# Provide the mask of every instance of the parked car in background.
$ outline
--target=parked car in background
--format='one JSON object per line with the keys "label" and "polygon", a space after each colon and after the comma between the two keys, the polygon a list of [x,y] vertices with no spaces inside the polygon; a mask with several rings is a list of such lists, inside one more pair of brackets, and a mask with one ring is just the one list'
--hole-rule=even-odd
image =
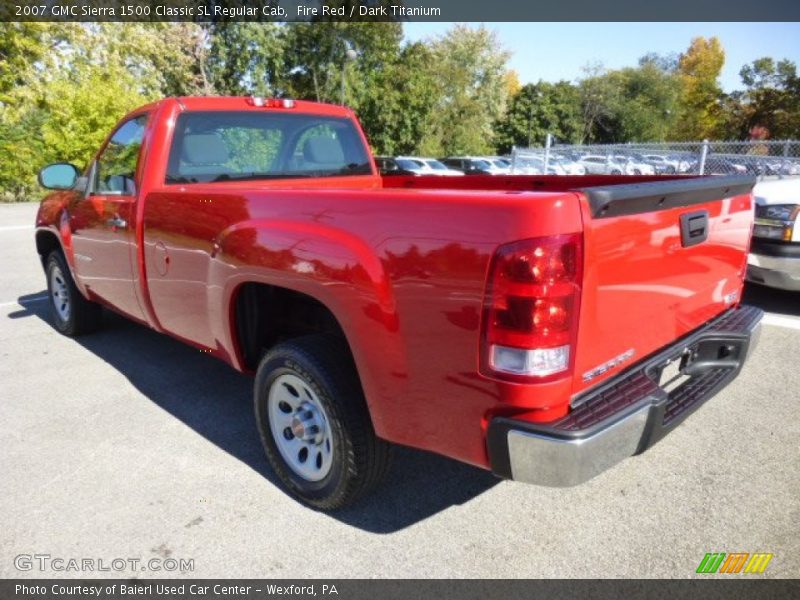
{"label": "parked car in background", "polygon": [[625,165],[614,160],[607,156],[599,155],[585,155],[578,161],[586,170],[587,174],[601,174],[620,175],[625,174]]}
{"label": "parked car in background", "polygon": [[376,164],[382,175],[420,175],[463,176],[464,173],[450,168],[435,159],[418,157],[406,156],[390,157],[380,156],[375,158]]}
{"label": "parked car in background", "polygon": [[423,163],[426,167],[425,175],[426,174],[445,176],[462,176],[465,174],[458,170],[449,168],[437,159],[425,157],[415,157],[415,159]]}
{"label": "parked car in background", "polygon": [[419,175],[423,175],[428,174],[429,170],[427,166],[422,161],[418,159],[406,157],[395,157],[395,161],[402,170]]}
{"label": "parked car in background", "polygon": [[547,174],[550,175],[563,175],[567,174],[563,167],[555,160],[549,160],[545,174],[545,162],[543,157],[529,156],[517,157],[513,167],[512,174],[537,175]]}
{"label": "parked car in background", "polygon": [[494,156],[492,157],[483,157],[484,160],[489,163],[493,170],[493,174],[511,174],[512,170],[512,165],[511,161],[503,157]]}
{"label": "parked car in background", "polygon": [[760,181],[753,190],[755,201],[755,222],[748,260],[747,279],[752,282],[771,287],[800,292],[800,177],[791,179]]}
{"label": "parked car in background", "polygon": [[644,163],[651,166],[654,170],[654,174],[661,175],[669,175],[674,174],[677,172],[674,166],[667,164],[666,160],[654,160],[647,157],[653,155],[646,155],[638,153],[633,153],[631,156],[638,162]]}
{"label": "parked car in background", "polygon": [[667,159],[674,162],[678,173],[686,173],[695,169],[699,161],[692,153],[675,153],[667,155]]}
{"label": "parked car in background", "polygon": [[671,159],[665,156],[656,154],[642,154],[636,156],[644,162],[651,164],[655,169],[656,173],[673,174],[677,173],[679,171],[680,161],[675,159]]}
{"label": "parked car in background", "polygon": [[623,173],[627,175],[652,175],[656,173],[653,165],[639,160],[631,155],[613,155],[612,159],[623,166]]}
{"label": "parked car in background", "polygon": [[568,175],[586,175],[586,167],[576,160],[564,155],[554,155],[550,160],[554,160],[556,165],[563,170],[563,174]]}
{"label": "parked car in background", "polygon": [[765,175],[792,176],[800,175],[800,163],[787,159],[777,159],[773,160],[768,160],[764,162],[765,166]]}
{"label": "parked car in background", "polygon": [[394,157],[380,156],[376,156],[374,159],[379,171],[381,175],[418,175],[416,171],[403,168]]}
{"label": "parked car in background", "polygon": [[486,161],[482,159],[470,157],[449,157],[445,158],[440,158],[439,161],[450,168],[458,170],[467,175],[475,175],[479,174],[488,175],[495,174],[495,169]]}
{"label": "parked car in background", "polygon": [[704,174],[745,174],[749,172],[748,166],[740,162],[725,158],[709,155],[706,159],[704,171]]}

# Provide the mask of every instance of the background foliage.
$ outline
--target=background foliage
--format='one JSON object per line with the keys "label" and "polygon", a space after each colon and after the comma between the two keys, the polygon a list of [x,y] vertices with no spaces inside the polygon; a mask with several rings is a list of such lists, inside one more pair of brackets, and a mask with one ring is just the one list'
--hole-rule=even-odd
{"label": "background foliage", "polygon": [[794,62],[765,57],[741,68],[742,90],[723,94],[718,80],[726,55],[718,39],[696,38],[680,56],[643,56],[637,65],[616,70],[590,64],[579,80],[522,84],[508,66],[509,55],[489,29],[456,25],[443,35],[423,42],[404,43],[401,23],[314,23],[285,24],[265,23],[102,23],[84,24],[0,23],[0,200],[28,200],[37,198],[36,173],[42,165],[62,159],[84,166],[118,119],[128,110],[161,96],[202,94],[283,96],[339,103],[345,81],[344,102],[357,112],[375,153],[428,155],[505,153],[514,145],[541,145],[548,132],[564,142],[682,141],[707,138],[740,139],[756,133],[776,139],[800,137],[800,82]]}

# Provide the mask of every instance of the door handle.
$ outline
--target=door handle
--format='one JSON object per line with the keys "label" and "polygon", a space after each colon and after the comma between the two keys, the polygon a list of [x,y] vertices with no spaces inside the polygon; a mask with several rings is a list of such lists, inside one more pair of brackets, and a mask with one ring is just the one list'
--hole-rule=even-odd
{"label": "door handle", "polygon": [[117,215],[117,216],[107,220],[106,223],[113,228],[127,228],[127,221],[123,219]]}
{"label": "door handle", "polygon": [[688,247],[701,243],[707,239],[709,231],[709,218],[707,209],[690,213],[686,213],[680,216],[680,226],[682,247]]}

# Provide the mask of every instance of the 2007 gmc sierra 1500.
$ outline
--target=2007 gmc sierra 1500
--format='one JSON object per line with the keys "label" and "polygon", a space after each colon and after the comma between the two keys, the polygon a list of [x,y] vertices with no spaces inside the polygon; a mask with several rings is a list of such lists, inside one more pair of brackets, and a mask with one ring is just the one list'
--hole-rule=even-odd
{"label": "2007 gmc sierra 1500", "polygon": [[120,122],[84,172],[65,162],[41,170],[40,184],[54,190],[43,200],[37,217],[36,245],[45,269],[56,329],[71,336],[97,329],[103,306],[213,354],[240,371],[255,373],[254,409],[268,460],[289,491],[320,510],[342,507],[372,489],[386,472],[391,442],[426,449],[491,470],[501,477],[552,486],[572,486],[649,447],[736,376],[754,344],[761,311],[739,304],[753,219],[751,191],[754,181],[746,177],[570,176],[379,177],[354,113],[343,107],[280,98],[168,98],[133,111]]}

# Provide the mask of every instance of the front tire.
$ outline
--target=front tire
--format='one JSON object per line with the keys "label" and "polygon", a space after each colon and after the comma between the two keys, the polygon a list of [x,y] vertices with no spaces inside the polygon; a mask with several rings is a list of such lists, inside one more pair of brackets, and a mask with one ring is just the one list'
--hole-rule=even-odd
{"label": "front tire", "polygon": [[49,297],[54,327],[60,332],[68,336],[77,336],[95,331],[100,327],[102,318],[102,309],[100,305],[86,299],[76,287],[69,268],[62,253],[54,250],[48,257],[45,263]]}
{"label": "front tire", "polygon": [[308,505],[321,510],[334,510],[351,504],[371,491],[382,481],[388,469],[390,457],[390,445],[375,435],[353,361],[345,344],[336,337],[325,335],[311,335],[276,345],[262,360],[256,376],[254,394],[255,414],[263,446],[271,466],[290,493]]}

